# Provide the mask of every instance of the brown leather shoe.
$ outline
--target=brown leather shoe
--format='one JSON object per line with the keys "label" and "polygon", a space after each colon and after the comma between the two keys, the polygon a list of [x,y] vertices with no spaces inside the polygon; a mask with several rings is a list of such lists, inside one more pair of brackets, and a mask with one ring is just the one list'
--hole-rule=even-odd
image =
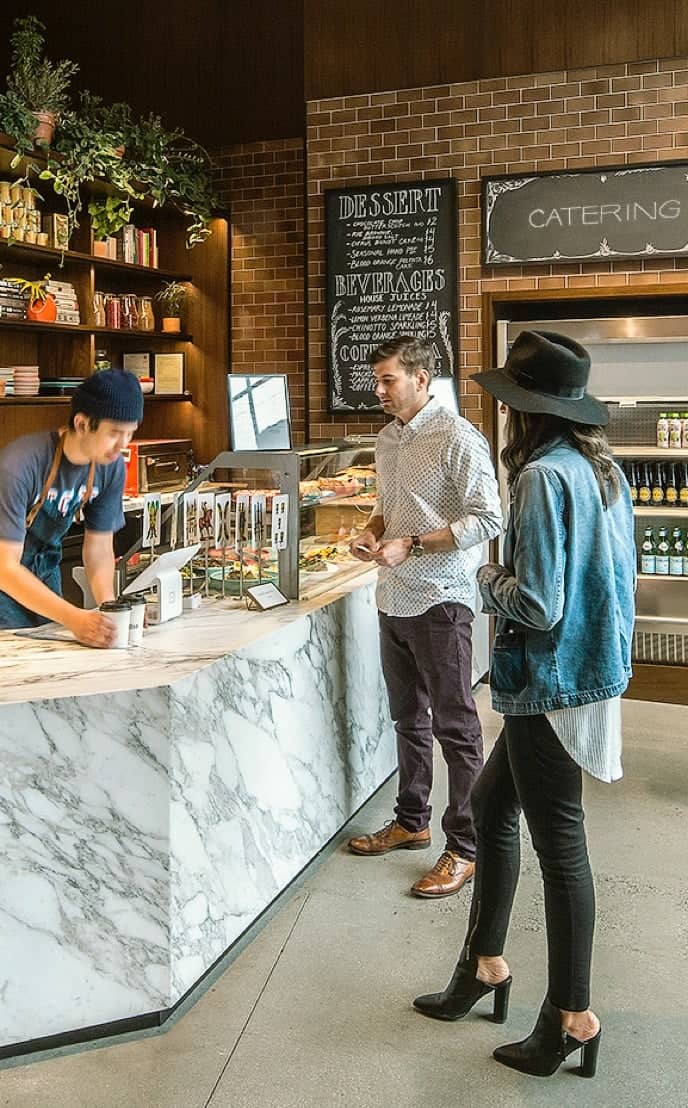
{"label": "brown leather shoe", "polygon": [[415,850],[428,848],[431,844],[431,833],[429,827],[417,832],[408,831],[393,819],[386,823],[382,829],[372,834],[353,838],[349,842],[348,846],[353,853],[361,855],[380,855],[396,849],[408,849]]}
{"label": "brown leather shoe", "polygon": [[473,877],[475,867],[474,863],[461,858],[458,854],[449,850],[445,850],[430,871],[417,881],[412,887],[411,892],[418,897],[431,898],[438,898],[451,895],[459,891],[465,883]]}

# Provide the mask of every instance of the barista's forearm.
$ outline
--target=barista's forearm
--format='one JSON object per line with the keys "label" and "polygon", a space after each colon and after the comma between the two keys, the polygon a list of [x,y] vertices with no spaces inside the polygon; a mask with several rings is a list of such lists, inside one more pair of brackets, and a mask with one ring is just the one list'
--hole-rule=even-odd
{"label": "barista's forearm", "polygon": [[21,605],[31,611],[50,620],[66,625],[77,610],[73,605],[59,596],[46,586],[25,567],[19,563],[6,563],[0,564],[0,588]]}
{"label": "barista's forearm", "polygon": [[84,557],[84,568],[91,592],[98,606],[107,600],[115,599],[114,584],[115,562],[114,553],[108,556],[100,559],[94,564],[90,564],[88,559]]}

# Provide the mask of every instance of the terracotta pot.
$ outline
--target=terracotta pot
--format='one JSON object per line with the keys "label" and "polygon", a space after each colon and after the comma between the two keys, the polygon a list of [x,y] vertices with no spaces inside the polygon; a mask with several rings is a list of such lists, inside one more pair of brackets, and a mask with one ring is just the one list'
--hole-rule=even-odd
{"label": "terracotta pot", "polygon": [[113,154],[118,158],[123,158],[126,148],[123,144],[113,148]]}
{"label": "terracotta pot", "polygon": [[102,240],[94,240],[93,245],[93,255],[97,257],[107,258],[107,245],[106,241]]}
{"label": "terracotta pot", "polygon": [[50,112],[33,112],[37,121],[37,127],[33,136],[35,142],[42,142],[48,145],[52,142],[57,121],[54,113]]}
{"label": "terracotta pot", "polygon": [[49,294],[44,301],[38,300],[31,301],[28,305],[26,312],[28,320],[46,323],[50,323],[55,322],[57,315],[57,308],[55,300],[53,296]]}
{"label": "terracotta pot", "polygon": [[181,329],[179,317],[162,317],[162,332],[179,332]]}

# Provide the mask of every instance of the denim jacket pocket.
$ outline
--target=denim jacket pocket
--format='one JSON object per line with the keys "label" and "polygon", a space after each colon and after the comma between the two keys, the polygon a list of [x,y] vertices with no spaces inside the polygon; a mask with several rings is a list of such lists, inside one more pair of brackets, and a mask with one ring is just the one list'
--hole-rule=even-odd
{"label": "denim jacket pocket", "polygon": [[496,635],[493,646],[490,676],[490,685],[493,690],[513,694],[522,692],[528,685],[528,670],[526,648],[526,636],[524,632],[508,631]]}

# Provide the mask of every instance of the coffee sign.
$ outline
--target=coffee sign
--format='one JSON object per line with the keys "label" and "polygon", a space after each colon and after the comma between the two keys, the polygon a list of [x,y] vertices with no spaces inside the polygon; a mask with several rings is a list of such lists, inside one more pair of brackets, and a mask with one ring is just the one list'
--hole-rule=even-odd
{"label": "coffee sign", "polygon": [[688,255],[688,163],[672,163],[665,165],[645,166],[546,174],[536,176],[483,178],[482,199],[483,229],[483,264],[490,265],[537,264],[602,259],[607,260],[664,256]]}
{"label": "coffee sign", "polygon": [[381,342],[401,333],[429,339],[433,346],[436,374],[450,376],[455,373],[457,349],[456,181],[431,179],[415,183],[387,184],[328,190],[325,195],[326,215],[327,301],[327,341],[330,412],[380,411],[369,355]]}

